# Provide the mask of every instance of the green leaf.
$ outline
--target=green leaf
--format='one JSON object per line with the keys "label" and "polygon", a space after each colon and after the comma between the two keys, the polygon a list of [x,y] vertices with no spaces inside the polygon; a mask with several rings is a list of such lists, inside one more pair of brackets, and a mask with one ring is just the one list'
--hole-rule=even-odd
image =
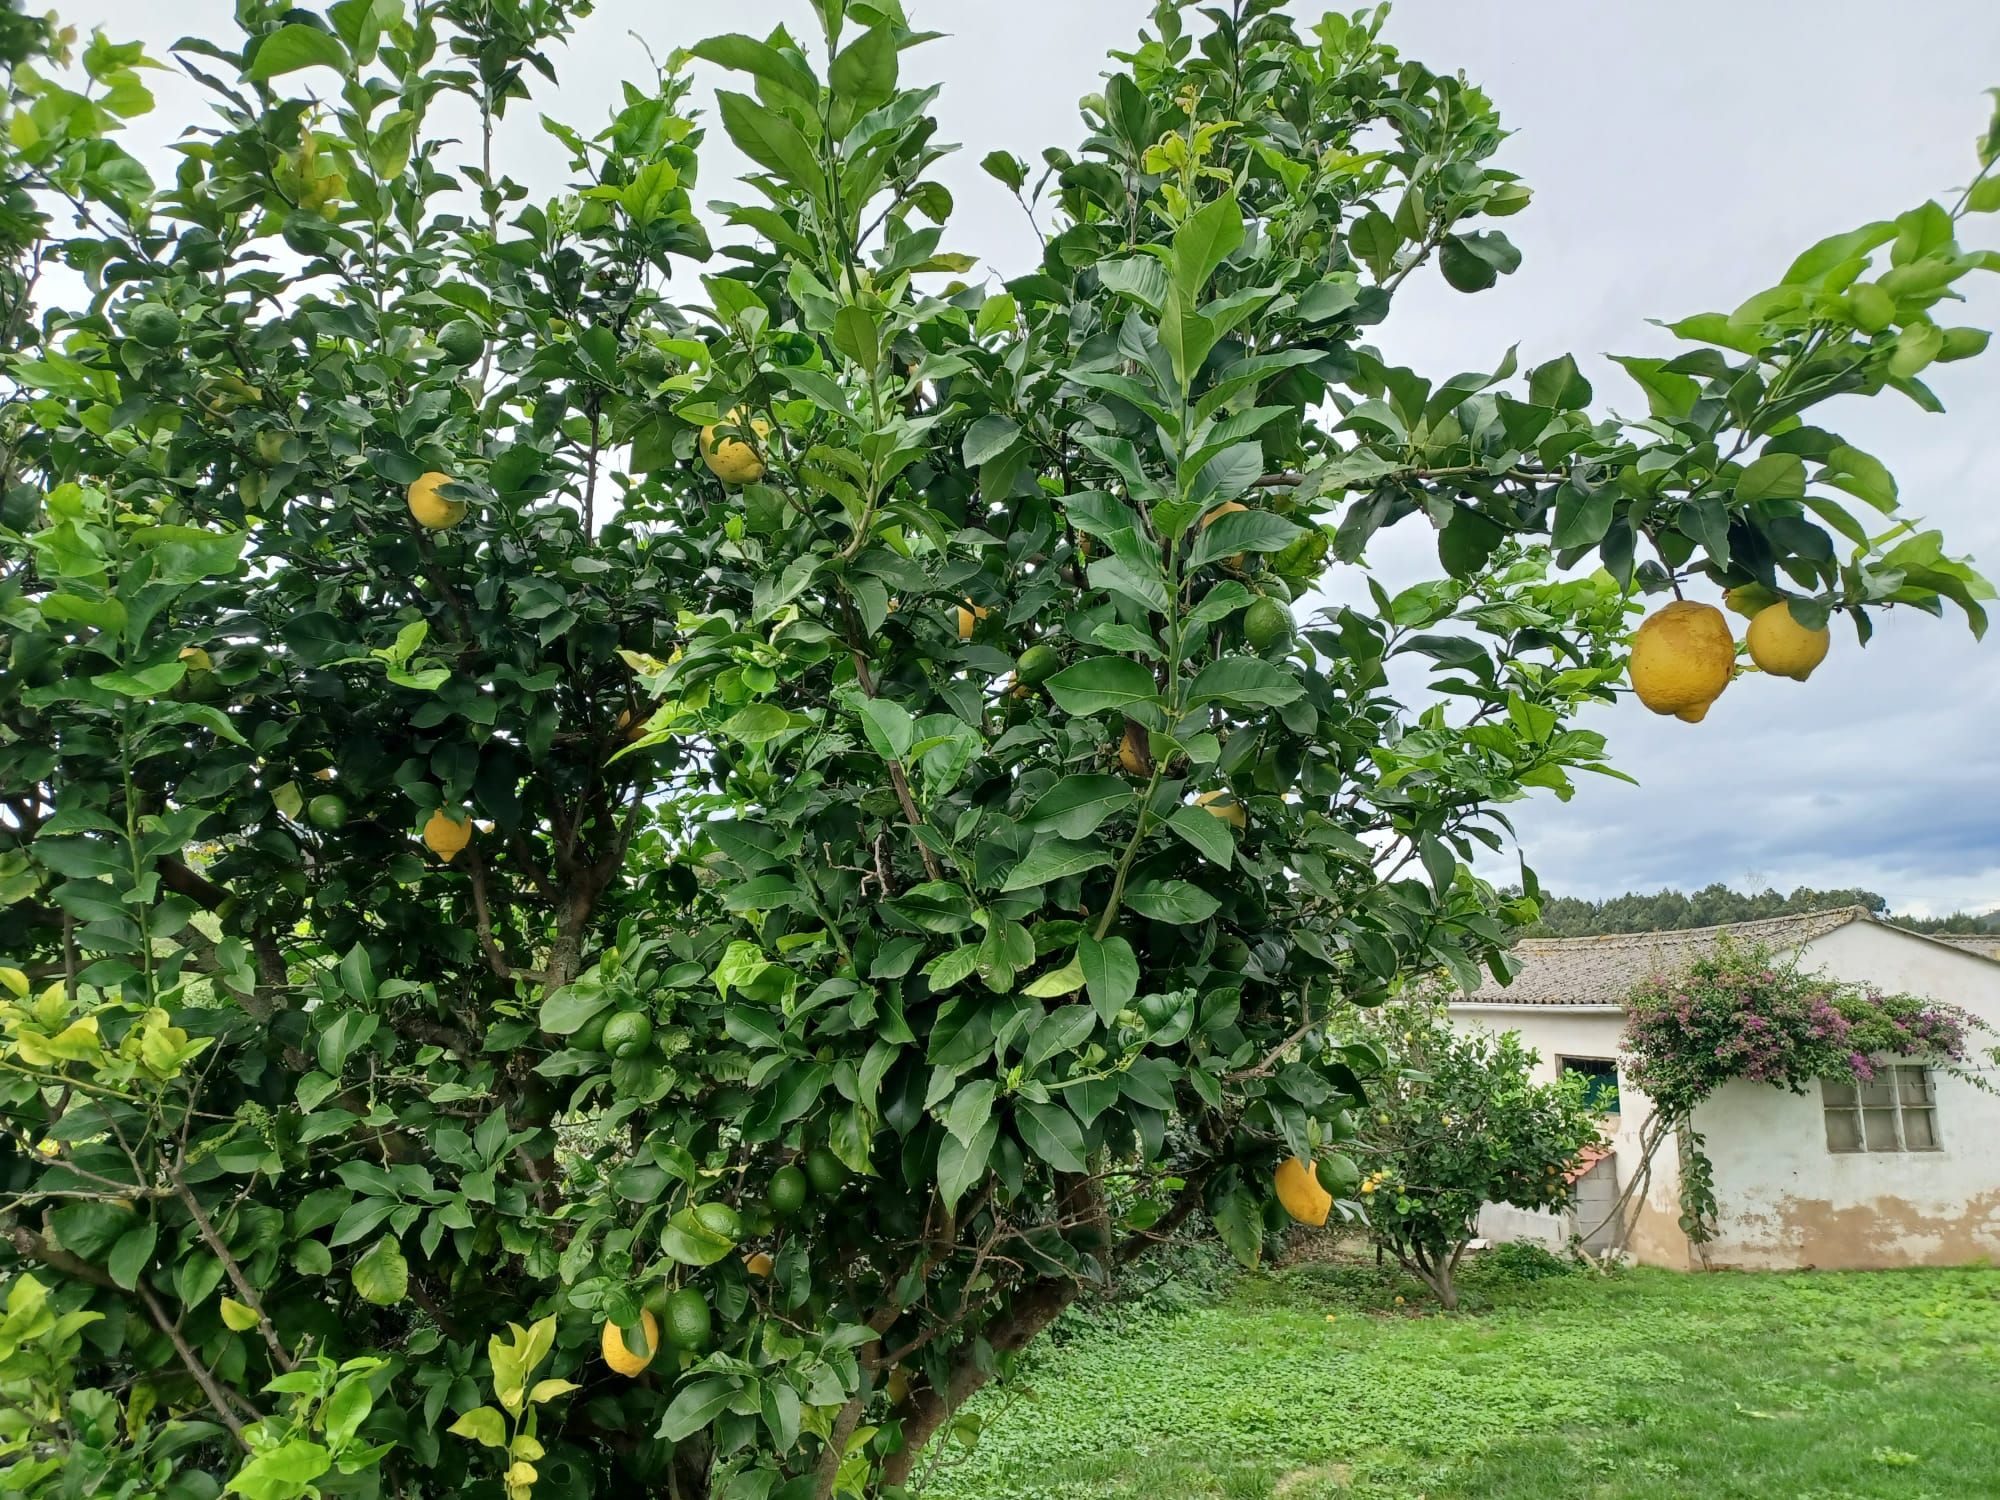
{"label": "green leaf", "polygon": [[1894,510],[1898,502],[1898,487],[1893,475],[1880,460],[1865,452],[1843,444],[1832,450],[1818,476],[1819,480],[1855,496],[1885,512]]}
{"label": "green leaf", "polygon": [[241,1494],[248,1500],[295,1500],[316,1492],[313,1482],[326,1473],[333,1465],[332,1454],[321,1444],[302,1439],[290,1439],[257,1454],[238,1471],[225,1488],[225,1493]]}
{"label": "green leaf", "polygon": [[1226,870],[1233,866],[1235,847],[1229,824],[1201,808],[1184,806],[1176,809],[1167,820],[1167,826],[1206,858]]}
{"label": "green leaf", "polygon": [[1634,356],[1612,356],[1614,362],[1622,365],[1647,394],[1651,415],[1670,421],[1678,421],[1688,416],[1699,394],[1699,386],[1691,376],[1665,369],[1666,361]]}
{"label": "green leaf", "polygon": [[721,726],[721,733],[748,744],[760,744],[796,728],[792,716],[783,708],[771,703],[753,703],[740,710]]}
{"label": "green leaf", "polygon": [[1745,468],[1735,487],[1735,500],[1745,504],[1771,500],[1797,500],[1805,494],[1806,474],[1803,460],[1797,454],[1775,453],[1763,455]]}
{"label": "green leaf", "polygon": [[1187,707],[1193,708],[1209,702],[1219,701],[1242,707],[1280,707],[1304,696],[1305,688],[1293,673],[1276,664],[1248,655],[1232,655],[1211,662],[1200,671],[1188,685]]}
{"label": "green leaf", "polygon": [[349,72],[349,56],[344,46],[332,33],[315,26],[289,23],[267,36],[258,44],[246,75],[259,82],[287,73],[312,66],[324,66],[344,75]]}
{"label": "green leaf", "polygon": [[1304,535],[1303,528],[1266,510],[1248,509],[1223,515],[1201,530],[1188,557],[1188,567],[1199,567],[1218,559],[1245,553],[1269,553],[1282,551]]}
{"label": "green leaf", "polygon": [[1896,225],[1889,221],[1878,221],[1853,230],[1834,235],[1820,241],[1799,256],[1785,274],[1783,284],[1787,286],[1807,285],[1817,280],[1831,270],[1859,257],[1863,257],[1896,236]]}
{"label": "green leaf", "polygon": [[1017,194],[1022,190],[1027,180],[1027,168],[1025,163],[1004,150],[995,150],[987,154],[981,161],[981,169]]}
{"label": "green leaf", "polygon": [[555,1036],[567,1036],[579,1030],[593,1017],[613,1003],[616,994],[593,980],[559,988],[545,999],[539,1010],[538,1024],[543,1031]]}
{"label": "green leaf", "polygon": [[984,1178],[992,1150],[998,1139],[999,1122],[989,1117],[968,1141],[949,1134],[940,1141],[938,1156],[937,1189],[946,1211],[951,1211],[972,1187]]}
{"label": "green leaf", "polygon": [[355,1372],[342,1378],[321,1410],[320,1419],[326,1438],[336,1449],[343,1448],[357,1433],[373,1407],[373,1394],[365,1374]]}
{"label": "green leaf", "polygon": [[1085,1142],[1080,1125],[1065,1106],[1054,1102],[1042,1104],[1025,1102],[1016,1111],[1016,1123],[1023,1142],[1029,1150],[1057,1171],[1075,1173],[1086,1172]]}
{"label": "green leaf", "polygon": [[959,1089],[940,1118],[947,1132],[963,1145],[970,1145],[991,1117],[997,1089],[997,1082],[992,1077],[972,1080]]}
{"label": "green leaf", "polygon": [[1050,679],[1046,687],[1059,705],[1070,714],[1083,717],[1158,701],[1158,689],[1151,671],[1127,658],[1106,656],[1087,659],[1068,668]]}
{"label": "green leaf", "polygon": [[740,1383],[732,1376],[707,1376],[690,1382],[679,1391],[663,1415],[656,1432],[657,1438],[678,1444],[705,1428],[736,1398]]}
{"label": "green leaf", "polygon": [[1220,903],[1214,896],[1186,881],[1173,879],[1146,882],[1127,891],[1124,903],[1138,914],[1158,921],[1181,925],[1190,925],[1206,921],[1219,909]]}
{"label": "green leaf", "polygon": [[408,1265],[395,1239],[385,1235],[355,1263],[351,1276],[356,1293],[364,1300],[378,1306],[394,1306],[407,1296],[409,1279]]}
{"label": "green leaf", "polygon": [[1244,242],[1244,225],[1240,206],[1232,190],[1191,215],[1173,237],[1173,280],[1181,301],[1192,307],[1223,260]]}
{"label": "green leaf", "polygon": [[1529,377],[1529,400],[1532,405],[1560,411],[1579,410],[1590,404],[1593,392],[1589,382],[1580,372],[1573,357],[1566,354],[1534,368]]}
{"label": "green leaf", "polygon": [[734,1250],[735,1241],[711,1228],[699,1219],[692,1208],[683,1208],[670,1218],[661,1236],[660,1249],[669,1258],[683,1265],[703,1267],[717,1263]]}
{"label": "green leaf", "polygon": [[898,50],[894,32],[886,25],[876,25],[835,56],[829,71],[830,88],[836,100],[851,106],[853,114],[858,115],[881,105],[896,91],[898,73]]}
{"label": "green leaf", "polygon": [[790,120],[746,95],[721,89],[716,97],[724,127],[733,142],[755,163],[814,192],[822,191],[825,181],[817,155],[803,133]]}
{"label": "green leaf", "polygon": [[914,722],[909,713],[898,704],[889,700],[862,696],[856,703],[870,747],[883,759],[900,761],[907,757],[915,738]]}
{"label": "green leaf", "polygon": [[1130,780],[1107,774],[1066,776],[1035,802],[1022,819],[1025,826],[1034,829],[1051,829],[1066,839],[1081,839],[1089,836],[1109,817],[1134,805],[1138,792]]}
{"label": "green leaf", "polygon": [[691,55],[730,70],[749,73],[793,95],[807,104],[817,104],[817,80],[803,62],[765,43],[743,34],[723,34],[697,42],[687,49]]}
{"label": "green leaf", "polygon": [[1136,996],[1139,979],[1139,970],[1134,951],[1126,939],[1114,936],[1100,940],[1090,935],[1079,940],[1078,955],[1093,1008],[1102,1023],[1109,1024]]}
{"label": "green leaf", "polygon": [[1000,889],[1003,893],[1035,887],[1059,879],[1111,864],[1112,855],[1099,845],[1055,839],[1036,845],[1013,869]]}
{"label": "green leaf", "polygon": [[1020,428],[1012,419],[996,414],[987,414],[977,419],[967,430],[962,446],[962,456],[969,467],[978,467],[1004,454],[1021,437]]}
{"label": "green leaf", "polygon": [[1211,1220],[1224,1244],[1245,1267],[1254,1268],[1260,1260],[1263,1243],[1263,1221],[1260,1204],[1245,1188],[1238,1186],[1221,1196],[1211,1209]]}
{"label": "green leaf", "polygon": [[128,1230],[114,1244],[107,1257],[106,1266],[113,1280],[121,1287],[129,1291],[136,1288],[140,1278],[151,1261],[157,1241],[158,1229],[153,1221],[148,1220]]}
{"label": "green leaf", "polygon": [[1610,486],[1588,491],[1571,481],[1558,489],[1555,522],[1551,537],[1554,546],[1561,550],[1593,547],[1604,538],[1614,517],[1616,494]]}

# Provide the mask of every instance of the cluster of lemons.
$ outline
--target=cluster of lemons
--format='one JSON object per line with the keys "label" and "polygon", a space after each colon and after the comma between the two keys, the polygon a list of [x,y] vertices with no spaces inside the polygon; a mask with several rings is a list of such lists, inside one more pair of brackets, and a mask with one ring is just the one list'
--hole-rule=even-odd
{"label": "cluster of lemons", "polygon": [[[1711,604],[1678,599],[1643,621],[1631,644],[1630,680],[1637,697],[1653,712],[1699,723],[1732,680],[1737,666],[1737,644],[1723,612]],[[1810,628],[1800,623],[1787,602],[1754,585],[1729,591],[1726,601],[1732,609],[1751,620],[1744,640],[1753,663],[1765,674],[1804,682],[1828,655],[1831,637],[1826,627]]]}

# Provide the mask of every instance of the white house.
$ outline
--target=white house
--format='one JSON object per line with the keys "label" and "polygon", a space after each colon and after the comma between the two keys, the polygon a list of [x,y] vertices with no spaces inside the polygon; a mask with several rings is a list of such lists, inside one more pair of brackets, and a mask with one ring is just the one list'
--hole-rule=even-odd
{"label": "white house", "polygon": [[[1678,1268],[1877,1268],[2000,1260],[2000,1097],[1958,1077],[1899,1059],[1862,1088],[1824,1081],[1803,1096],[1740,1080],[1724,1085],[1693,1117],[1713,1166],[1718,1213],[1715,1239],[1693,1246],[1679,1228],[1678,1163],[1671,1143],[1657,1153],[1644,1189],[1631,1192],[1652,1107],[1625,1079],[1622,1063],[1623,998],[1644,976],[1675,972],[1724,938],[1794,954],[1808,971],[1954,1004],[1991,1027],[2000,1027],[2000,939],[1920,936],[1855,908],[1694,930],[1523,942],[1516,951],[1523,968],[1509,987],[1493,981],[1451,1005],[1453,1022],[1494,1032],[1515,1031],[1540,1054],[1543,1075],[1583,1072],[1604,1104],[1611,1151],[1580,1168],[1576,1208],[1562,1217],[1489,1205],[1480,1226],[1487,1239],[1538,1239],[1559,1247],[1576,1233],[1594,1250],[1620,1246],[1644,1262]],[[1996,1037],[1972,1039],[1985,1052]]]}

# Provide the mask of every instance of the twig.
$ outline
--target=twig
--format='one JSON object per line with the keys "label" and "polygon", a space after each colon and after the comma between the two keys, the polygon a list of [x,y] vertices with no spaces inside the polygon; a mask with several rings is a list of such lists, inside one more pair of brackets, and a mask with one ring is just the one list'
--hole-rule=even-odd
{"label": "twig", "polygon": [[203,1239],[218,1259],[240,1298],[256,1315],[260,1332],[275,1362],[285,1371],[297,1369],[297,1363],[283,1347],[256,1291],[248,1282],[237,1259],[219,1233],[195,1194],[186,1183],[177,1166],[170,1164],[166,1170],[182,1201],[188,1209]]}
{"label": "twig", "polygon": [[468,868],[474,907],[476,930],[482,949],[497,977],[510,980],[524,979],[539,983],[545,982],[546,976],[541,972],[516,966],[509,961],[494,934],[485,869],[476,848],[468,848]]}

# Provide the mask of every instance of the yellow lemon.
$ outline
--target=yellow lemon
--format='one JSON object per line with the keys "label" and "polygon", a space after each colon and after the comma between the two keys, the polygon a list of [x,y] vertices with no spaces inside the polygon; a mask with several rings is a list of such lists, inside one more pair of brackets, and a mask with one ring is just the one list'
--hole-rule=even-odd
{"label": "yellow lemon", "polygon": [[1809,629],[1799,624],[1786,603],[1779,602],[1759,611],[1748,628],[1745,639],[1752,661],[1767,674],[1805,681],[1825,658],[1830,648],[1830,633],[1827,628]]}
{"label": "yellow lemon", "polygon": [[1148,733],[1144,727],[1128,720],[1119,746],[1118,763],[1127,774],[1135,778],[1148,778],[1152,775],[1153,765]]}
{"label": "yellow lemon", "polygon": [[1274,1176],[1274,1185],[1281,1204],[1289,1216],[1298,1222],[1312,1226],[1323,1226],[1327,1220],[1332,1204],[1332,1197],[1319,1183],[1313,1170],[1298,1157],[1293,1157],[1280,1164]]}
{"label": "yellow lemon", "polygon": [[[1203,531],[1211,525],[1225,515],[1243,512],[1250,508],[1238,502],[1230,501],[1215,508],[1202,517],[1200,525]],[[1244,556],[1239,553],[1224,560],[1224,566],[1231,571],[1241,572],[1244,564]]]}
{"label": "yellow lemon", "polygon": [[961,641],[970,641],[973,637],[978,623],[988,617],[990,612],[987,608],[974,604],[969,600],[954,610],[958,636]]}
{"label": "yellow lemon", "polygon": [[1653,712],[1697,722],[1727,687],[1735,665],[1735,643],[1723,614],[1712,605],[1676,600],[1642,622],[1631,646],[1630,681],[1637,696]]}
{"label": "yellow lemon", "polygon": [[753,1277],[766,1278],[771,1275],[774,1265],[773,1259],[768,1253],[759,1251],[745,1257],[744,1264],[747,1272]]}
{"label": "yellow lemon", "polygon": [[429,530],[448,529],[462,520],[467,510],[466,503],[444,497],[439,493],[442,487],[454,482],[453,476],[431,470],[422,475],[408,487],[407,495],[410,512],[419,524]]}
{"label": "yellow lemon", "polygon": [[627,1346],[618,1325],[607,1322],[603,1327],[601,1335],[601,1352],[605,1363],[616,1372],[627,1377],[636,1377],[648,1367],[659,1347],[659,1326],[653,1312],[642,1310],[641,1321],[646,1347],[644,1355],[635,1352]]}
{"label": "yellow lemon", "polygon": [[178,654],[178,660],[184,663],[188,672],[204,672],[213,670],[212,658],[205,649],[197,647],[184,647]]}
{"label": "yellow lemon", "polygon": [[1247,813],[1243,806],[1226,791],[1217,790],[1201,794],[1196,799],[1196,805],[1201,807],[1211,815],[1227,822],[1239,829],[1247,829]]}
{"label": "yellow lemon", "polygon": [[[701,429],[699,446],[702,458],[711,471],[727,485],[740,486],[757,482],[765,472],[765,465],[756,447],[738,438],[719,437],[716,424]],[[770,423],[760,418],[744,423],[744,411],[740,407],[727,414],[724,425],[735,427],[747,426],[759,442],[770,432]]]}
{"label": "yellow lemon", "polygon": [[472,826],[470,820],[457,820],[441,808],[432,813],[423,828],[423,842],[441,860],[448,863],[465,848],[471,836]]}

